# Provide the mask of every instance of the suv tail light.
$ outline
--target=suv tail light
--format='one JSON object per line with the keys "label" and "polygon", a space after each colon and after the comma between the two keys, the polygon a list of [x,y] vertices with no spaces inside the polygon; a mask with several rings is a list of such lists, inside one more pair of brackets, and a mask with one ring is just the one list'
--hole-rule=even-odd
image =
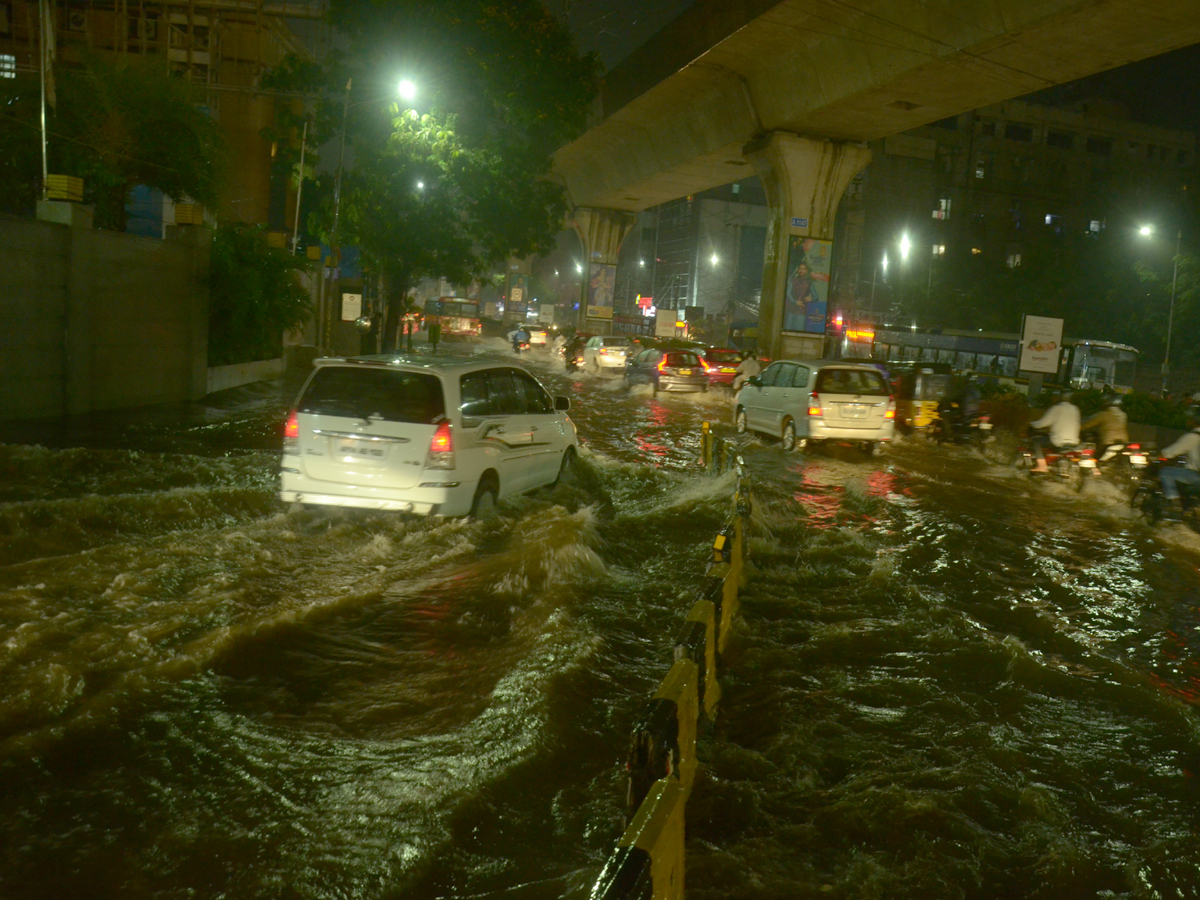
{"label": "suv tail light", "polygon": [[666,357],[665,357],[657,363],[657,371],[661,372],[665,371],[666,364]]}
{"label": "suv tail light", "polygon": [[284,430],[283,451],[285,454],[297,451],[299,443],[299,428],[297,411],[294,408],[289,414]]}
{"label": "suv tail light", "polygon": [[885,413],[885,419],[894,419],[896,412],[896,404],[895,405],[894,395],[889,397],[888,405]]}
{"label": "suv tail light", "polygon": [[451,470],[455,468],[455,461],[452,431],[449,422],[443,421],[438,426],[432,437],[426,465],[427,469],[436,469]]}
{"label": "suv tail light", "polygon": [[820,404],[820,400],[818,392],[814,390],[810,395],[810,398],[807,413],[810,416],[822,416],[822,409]]}

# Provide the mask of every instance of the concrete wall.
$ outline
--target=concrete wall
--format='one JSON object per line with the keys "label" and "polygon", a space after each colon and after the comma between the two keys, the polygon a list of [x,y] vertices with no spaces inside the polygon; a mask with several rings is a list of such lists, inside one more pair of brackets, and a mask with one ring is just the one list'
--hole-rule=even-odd
{"label": "concrete wall", "polygon": [[172,227],[166,241],[11,216],[0,216],[0,420],[66,415],[202,398],[207,390],[208,272],[211,234],[206,228]]}

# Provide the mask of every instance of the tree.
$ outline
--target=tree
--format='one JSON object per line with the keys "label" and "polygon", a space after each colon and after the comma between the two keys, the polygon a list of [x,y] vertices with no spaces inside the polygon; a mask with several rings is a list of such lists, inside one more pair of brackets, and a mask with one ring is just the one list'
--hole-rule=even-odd
{"label": "tree", "polygon": [[[47,140],[50,171],[84,178],[86,202],[95,204],[97,225],[124,231],[129,191],[138,183],[159,190],[174,199],[191,198],[203,204],[215,204],[224,155],[216,124],[198,104],[200,99],[190,84],[132,56],[112,61],[91,56],[81,68],[58,68],[56,109],[47,116]],[[13,126],[0,130],[0,204],[11,209],[31,209],[40,187],[39,123],[40,89],[36,78],[18,78],[0,88],[0,99]]]}
{"label": "tree", "polygon": [[[347,113],[348,160],[338,215],[337,243],[358,244],[365,264],[379,273],[388,308],[387,336],[395,337],[404,296],[420,277],[445,277],[457,283],[480,278],[511,257],[549,251],[567,213],[564,189],[549,179],[553,152],[582,131],[596,88],[597,60],[577,55],[570,38],[537,0],[389,0],[334,0],[330,20],[347,34],[352,49],[327,67],[325,109],[343,112],[344,90],[329,89],[350,79],[355,87]],[[401,74],[420,84],[419,112],[402,108],[392,100]],[[327,182],[318,224],[325,240],[333,242],[334,202]]]}
{"label": "tree", "polygon": [[263,227],[232,223],[219,225],[213,234],[210,280],[209,365],[215,366],[273,358],[279,355],[283,333],[306,322],[311,314],[310,297],[297,281],[297,274],[304,266],[302,259],[277,248],[268,247]]}

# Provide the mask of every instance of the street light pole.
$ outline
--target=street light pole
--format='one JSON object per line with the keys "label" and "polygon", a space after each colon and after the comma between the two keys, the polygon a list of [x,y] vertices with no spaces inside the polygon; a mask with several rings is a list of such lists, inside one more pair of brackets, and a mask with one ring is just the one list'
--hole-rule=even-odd
{"label": "street light pole", "polygon": [[1178,268],[1178,263],[1181,247],[1182,228],[1177,230],[1176,252],[1174,258],[1173,272],[1167,334],[1161,373],[1163,377],[1162,390],[1164,395],[1167,389],[1167,378],[1169,374],[1169,359],[1173,321],[1173,313],[1176,291]]}
{"label": "street light pole", "polygon": [[[338,166],[335,180],[334,217],[331,235],[331,251],[334,265],[327,280],[332,280],[333,272],[340,272],[340,254],[338,240],[341,188],[344,165],[344,155],[346,139],[346,129],[352,80],[348,78],[345,91]],[[326,301],[322,305],[322,329],[323,339],[321,343],[322,350],[329,349],[331,342],[333,297],[325,297]]]}

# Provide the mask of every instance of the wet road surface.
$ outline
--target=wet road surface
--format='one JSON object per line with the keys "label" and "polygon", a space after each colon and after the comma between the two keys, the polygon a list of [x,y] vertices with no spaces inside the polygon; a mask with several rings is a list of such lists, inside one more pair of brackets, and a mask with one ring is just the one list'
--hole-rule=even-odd
{"label": "wet road surface", "polygon": [[[288,509],[274,498],[280,429],[296,383],[250,386],[195,405],[0,429],[0,874],[1,897],[584,897],[620,831],[628,729],[669,665],[671,641],[696,592],[711,537],[726,517],[733,484],[696,471],[702,420],[733,440],[727,397],[630,393],[616,379],[566,374],[546,356],[524,360],[554,393],[568,393],[586,453],[577,479],[510,504],[495,522],[439,521],[359,511]],[[851,447],[784,455],[772,441],[740,437],[756,496],[742,621],[727,655],[722,706],[689,807],[688,897],[1192,897],[1200,884],[1197,699],[1200,615],[1199,538],[1177,526],[1152,531],[1131,518],[1119,494],[1098,483],[1079,496],[1007,469],[1003,445],[981,454],[908,440],[871,459]]]}

